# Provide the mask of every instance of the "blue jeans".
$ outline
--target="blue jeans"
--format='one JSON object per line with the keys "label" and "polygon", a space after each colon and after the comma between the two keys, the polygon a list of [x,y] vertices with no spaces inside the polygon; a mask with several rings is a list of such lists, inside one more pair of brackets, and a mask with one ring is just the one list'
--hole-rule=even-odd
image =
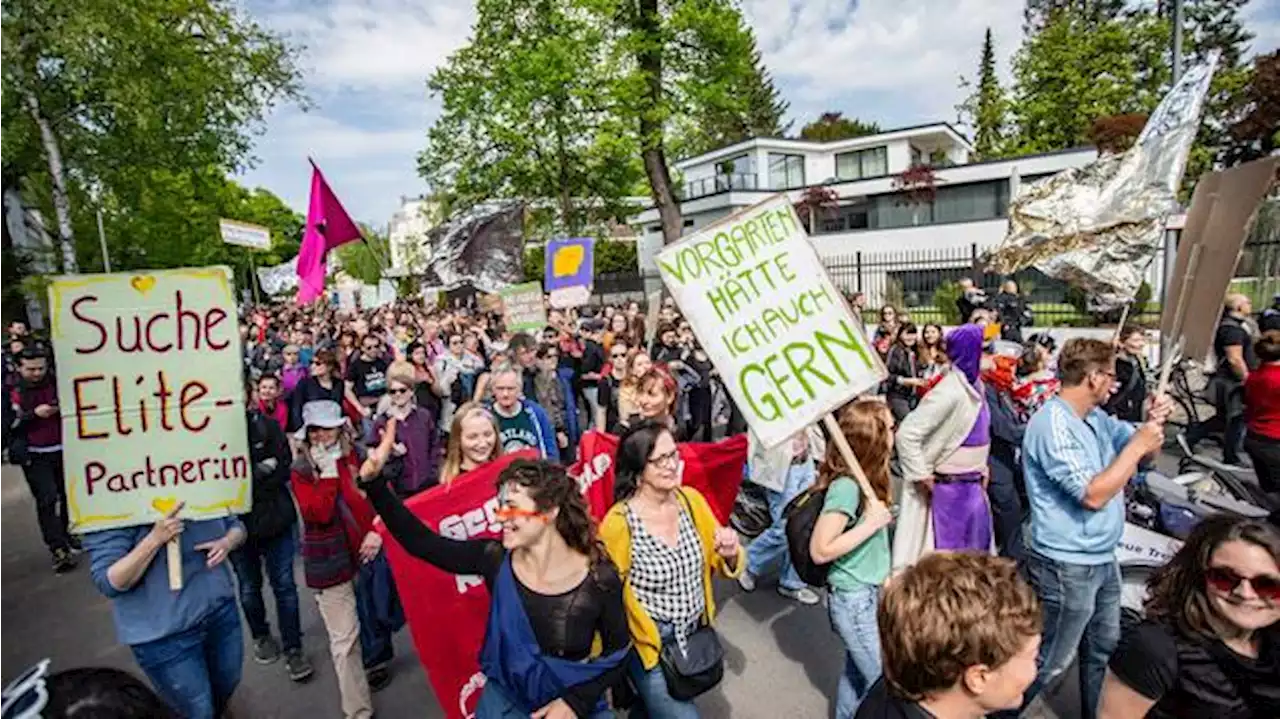
{"label": "blue jeans", "polygon": [[842,590],[831,588],[828,594],[830,620],[833,628],[844,644],[846,649],[845,666],[838,685],[835,719],[852,719],[860,703],[881,674],[880,644],[876,617],[880,591],[878,586],[864,585],[854,590]]}
{"label": "blue jeans", "polygon": [[[697,719],[700,715],[694,702],[677,700],[671,696],[667,688],[665,677],[659,664],[646,671],[637,653],[633,653],[628,660],[627,672],[644,706],[645,713],[632,712],[630,716],[649,717],[653,719]],[[674,631],[670,624],[659,622],[658,627],[662,643],[675,642]]]}
{"label": "blue jeans", "polygon": [[[528,719],[530,713],[521,709],[509,695],[502,688],[492,681],[487,681],[475,709],[475,719]],[[587,719],[614,719],[615,713],[609,709],[604,709],[588,715]]]}
{"label": "blue jeans", "polygon": [[242,632],[235,601],[228,600],[195,625],[181,632],[131,647],[137,662],[162,698],[185,719],[214,719],[222,714],[241,677],[243,657]]}
{"label": "blue jeans", "polygon": [[294,575],[295,541],[292,528],[278,537],[263,541],[250,540],[229,556],[238,580],[240,604],[252,636],[255,640],[270,635],[270,629],[262,593],[264,568],[273,591],[283,648],[287,651],[301,649],[299,601]]}
{"label": "blue jeans", "polygon": [[803,480],[800,472],[788,472],[786,482],[782,491],[766,490],[769,509],[772,522],[770,526],[750,543],[747,549],[747,572],[754,576],[758,576],[781,557],[783,568],[779,583],[782,588],[793,590],[807,586],[796,573],[791,562],[785,529],[786,523],[782,513],[786,506],[799,494],[807,489],[812,482]]}
{"label": "blue jeans", "polygon": [[1044,625],[1037,663],[1038,669],[1036,680],[1025,694],[1024,703],[1028,703],[1046,686],[1067,669],[1078,654],[1080,665],[1080,693],[1083,716],[1088,719],[1095,716],[1108,660],[1118,644],[1120,636],[1121,590],[1119,566],[1115,561],[1097,565],[1084,565],[1055,561],[1027,547],[1022,564],[1023,573],[1041,601]]}

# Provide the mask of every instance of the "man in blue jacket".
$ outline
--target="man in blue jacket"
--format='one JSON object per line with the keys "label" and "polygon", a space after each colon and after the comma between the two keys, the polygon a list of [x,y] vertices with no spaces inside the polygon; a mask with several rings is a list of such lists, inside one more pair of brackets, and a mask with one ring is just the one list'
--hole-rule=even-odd
{"label": "man in blue jacket", "polygon": [[1124,531],[1124,488],[1143,462],[1160,450],[1164,440],[1163,427],[1173,403],[1166,397],[1151,397],[1148,402],[1146,423],[1138,427],[1110,416],[1100,409],[1115,389],[1115,350],[1109,342],[1078,337],[1065,345],[1058,360],[1061,390],[1030,419],[1022,442],[1022,462],[1030,511],[1030,532],[1025,540],[1024,571],[1042,604],[1044,627],[1036,681],[1025,695],[1027,703],[1041,689],[1069,667],[1074,657],[1079,655],[1082,717],[1094,717],[1108,661],[1120,638],[1120,575],[1115,552]]}
{"label": "man in blue jacket", "polygon": [[541,458],[559,461],[560,456],[554,429],[545,410],[530,398],[521,396],[522,387],[521,372],[510,364],[502,364],[492,370],[491,383],[494,400],[492,407],[499,426],[499,438],[504,454],[529,448],[538,450]]}

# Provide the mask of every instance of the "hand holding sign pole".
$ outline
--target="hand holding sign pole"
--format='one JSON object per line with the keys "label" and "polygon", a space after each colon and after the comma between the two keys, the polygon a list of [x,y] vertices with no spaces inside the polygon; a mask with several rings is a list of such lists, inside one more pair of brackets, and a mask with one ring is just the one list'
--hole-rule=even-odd
{"label": "hand holding sign pole", "polygon": [[862,327],[830,279],[786,195],[780,194],[709,226],[658,253],[657,263],[664,281],[762,445],[773,448],[807,426],[822,419],[868,497],[875,496],[831,412],[882,381],[887,371],[867,340]]}

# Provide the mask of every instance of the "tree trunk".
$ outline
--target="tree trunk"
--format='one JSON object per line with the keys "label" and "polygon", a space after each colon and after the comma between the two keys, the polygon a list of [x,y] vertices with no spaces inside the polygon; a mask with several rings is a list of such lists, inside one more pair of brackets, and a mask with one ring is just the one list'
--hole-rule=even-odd
{"label": "tree trunk", "polygon": [[660,35],[661,19],[657,0],[639,0],[635,28],[642,38],[637,56],[637,65],[645,77],[646,89],[639,116],[642,157],[652,196],[659,213],[665,245],[679,241],[683,228],[683,220],[680,206],[675,196],[673,184],[665,155],[663,111],[663,45]]}
{"label": "tree trunk", "polygon": [[67,274],[75,274],[79,273],[71,215],[71,205],[66,186],[66,176],[58,140],[48,119],[43,115],[38,99],[33,91],[29,90],[25,94],[26,105],[39,129],[53,184],[52,196],[59,234],[59,242],[62,258],[62,271]]}

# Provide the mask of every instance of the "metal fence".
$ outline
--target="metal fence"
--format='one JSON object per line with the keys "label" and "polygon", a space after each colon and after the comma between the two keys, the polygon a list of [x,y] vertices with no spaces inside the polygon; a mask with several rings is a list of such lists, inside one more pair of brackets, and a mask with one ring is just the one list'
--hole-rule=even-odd
{"label": "metal fence", "polygon": [[[835,285],[848,296],[860,291],[867,297],[867,322],[874,322],[880,306],[889,304],[908,313],[913,322],[953,324],[958,320],[954,302],[958,292],[955,284],[963,277],[970,277],[993,297],[1005,279],[1014,279],[1036,315],[1036,324],[1046,326],[1092,326],[1118,318],[1091,314],[1084,309],[1084,296],[1062,282],[1048,277],[1033,269],[1017,273],[1012,278],[982,271],[981,257],[986,248],[973,245],[967,247],[935,248],[923,250],[879,252],[859,252],[824,257],[824,264]],[[597,274],[593,289],[593,303],[598,305],[637,302],[646,306],[648,294],[661,289],[662,283],[657,273]],[[1162,286],[1163,258],[1159,256],[1152,273],[1156,281],[1150,284],[1152,300],[1134,309],[1131,315],[1137,323],[1156,324],[1159,316],[1157,289]]]}

